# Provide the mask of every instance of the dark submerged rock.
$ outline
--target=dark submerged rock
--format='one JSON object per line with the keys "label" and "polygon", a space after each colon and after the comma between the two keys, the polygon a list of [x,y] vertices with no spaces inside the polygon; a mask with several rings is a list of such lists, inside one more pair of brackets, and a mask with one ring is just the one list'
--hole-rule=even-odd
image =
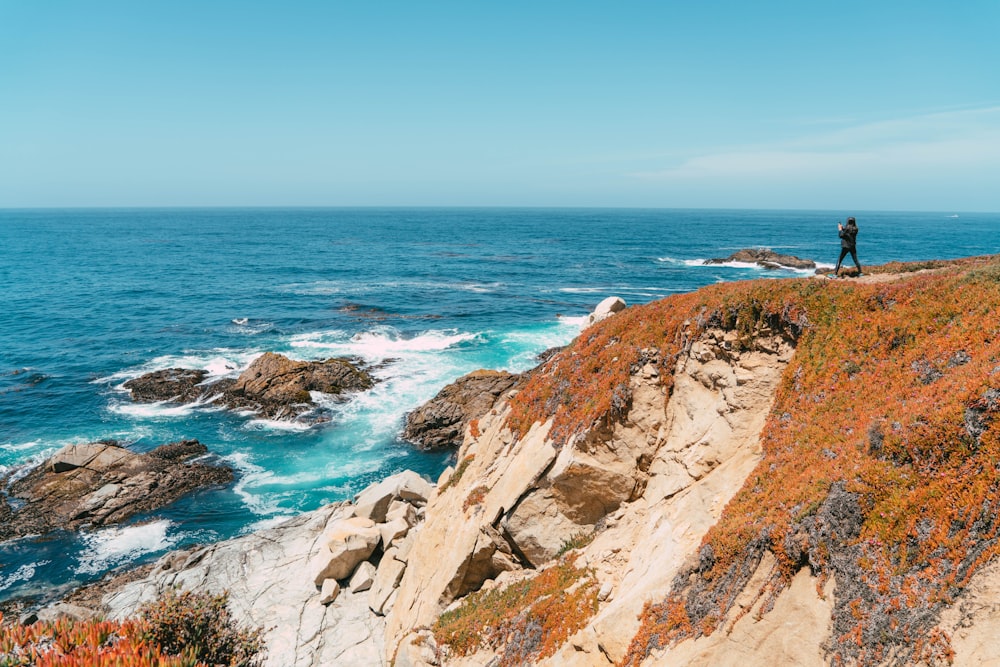
{"label": "dark submerged rock", "polygon": [[0,499],[0,539],[47,533],[57,528],[73,530],[86,526],[101,526],[119,523],[137,514],[154,511],[201,487],[227,484],[234,479],[232,468],[192,461],[207,454],[207,448],[195,439],[163,445],[148,454],[135,453],[111,441],[65,446],[41,465],[19,478],[20,470],[14,470],[2,479],[8,494]]}
{"label": "dark submerged rock", "polygon": [[814,261],[800,258],[792,255],[780,254],[765,248],[751,248],[740,250],[726,258],[716,258],[705,260],[704,265],[721,264],[731,262],[738,262],[755,263],[764,268],[773,269],[791,268],[796,269],[813,269],[817,266]]}

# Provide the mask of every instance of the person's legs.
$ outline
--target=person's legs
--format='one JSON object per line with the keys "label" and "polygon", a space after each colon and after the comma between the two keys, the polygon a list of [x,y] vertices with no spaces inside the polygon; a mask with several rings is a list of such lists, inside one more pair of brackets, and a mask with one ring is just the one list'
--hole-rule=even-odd
{"label": "person's legs", "polygon": [[857,258],[856,251],[853,247],[850,251],[851,256],[858,270],[858,276],[862,275],[862,268]]}
{"label": "person's legs", "polygon": [[836,264],[835,271],[835,276],[839,276],[839,270],[842,262],[848,253],[849,252],[849,248],[842,248],[841,252]]}

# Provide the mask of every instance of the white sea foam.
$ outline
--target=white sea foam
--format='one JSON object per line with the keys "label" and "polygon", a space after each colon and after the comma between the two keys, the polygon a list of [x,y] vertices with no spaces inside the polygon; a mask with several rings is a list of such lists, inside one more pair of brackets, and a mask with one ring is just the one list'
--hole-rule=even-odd
{"label": "white sea foam", "polygon": [[[669,264],[682,265],[690,267],[706,267],[714,269],[721,267],[738,269],[743,270],[751,270],[769,273],[777,272],[784,272],[810,274],[814,272],[813,268],[798,269],[796,268],[783,266],[776,269],[767,269],[753,262],[730,261],[726,262],[714,262],[710,264],[706,264],[704,259],[692,259],[680,260],[668,257],[659,257],[658,261]],[[833,265],[828,265],[817,262],[815,268],[832,268]],[[726,282],[722,277],[715,276],[717,282]]]}
{"label": "white sea foam", "polygon": [[159,520],[148,523],[119,527],[108,528],[80,535],[85,546],[79,556],[79,564],[75,570],[76,574],[96,574],[131,561],[143,555],[168,549],[179,541],[180,535],[167,535],[173,524],[167,520]]}
{"label": "white sea foam", "polygon": [[562,293],[579,294],[586,294],[603,293],[608,289],[604,287],[566,287],[564,288],[558,288],[557,291]]}
{"label": "white sea foam", "polygon": [[273,322],[243,317],[231,319],[232,327],[229,328],[231,332],[247,335],[255,335],[269,331],[274,328]]}
{"label": "white sea foam", "polygon": [[423,281],[417,280],[380,282],[376,283],[361,283],[346,281],[321,280],[308,283],[295,283],[283,285],[276,288],[280,291],[297,295],[355,295],[369,293],[383,293],[388,290],[464,291],[479,292],[495,292],[507,286],[504,282],[493,282],[488,283],[471,281],[450,282],[446,281]]}
{"label": "white sea foam", "polygon": [[45,446],[38,441],[28,441],[30,442],[18,443],[8,443],[0,444],[0,448],[7,451],[18,452],[37,450]]}
{"label": "white sea foam", "polygon": [[494,282],[492,283],[464,283],[457,285],[457,288],[466,291],[477,293],[494,293],[507,286],[501,282]]}
{"label": "white sea foam", "polygon": [[43,560],[35,562],[21,565],[13,572],[7,575],[0,577],[0,591],[3,591],[20,581],[30,581],[35,575],[36,569],[52,562],[48,560]]}
{"label": "white sea foam", "polygon": [[411,353],[437,352],[446,350],[459,344],[476,340],[480,334],[451,331],[430,330],[413,337],[404,337],[388,326],[356,334],[348,338],[344,333],[339,331],[304,334],[293,337],[290,346],[307,353],[312,350],[314,354],[334,354],[344,356],[356,356],[373,363]]}
{"label": "white sea foam", "polygon": [[700,258],[690,259],[681,259],[669,257],[658,257],[657,260],[662,263],[674,265],[691,267],[704,265],[705,260]]}
{"label": "white sea foam", "polygon": [[264,352],[259,350],[238,350],[226,348],[217,348],[201,352],[191,352],[180,355],[166,355],[158,357],[138,366],[130,368],[93,380],[93,384],[103,384],[114,383],[114,390],[127,391],[123,385],[127,381],[148,373],[173,368],[201,369],[209,372],[205,382],[213,382],[224,377],[234,377]]}
{"label": "white sea foam", "polygon": [[271,419],[255,418],[246,423],[243,427],[247,430],[268,430],[288,432],[302,432],[310,430],[315,425],[308,423],[299,421],[287,420],[275,420]]}
{"label": "white sea foam", "polygon": [[269,529],[274,528],[283,524],[295,516],[292,514],[284,514],[262,519],[244,526],[239,532],[241,534],[247,534]]}
{"label": "white sea foam", "polygon": [[41,465],[56,451],[62,446],[46,446],[31,454],[26,460],[20,461],[15,465],[9,466],[2,466],[4,475],[9,471],[13,470],[12,474],[7,478],[6,482],[8,486],[27,476],[28,474]]}
{"label": "white sea foam", "polygon": [[233,491],[242,499],[245,506],[254,514],[264,516],[273,515],[282,511],[274,500],[266,498],[263,494],[253,493],[247,489],[274,479],[275,474],[252,462],[248,453],[244,452],[234,452],[221,458],[240,472],[237,483],[233,486]]}
{"label": "white sea foam", "polygon": [[222,411],[224,407],[216,405],[211,401],[218,396],[184,404],[180,404],[164,401],[149,403],[142,403],[120,402],[109,405],[109,410],[114,413],[141,419],[172,419],[188,417],[196,411]]}
{"label": "white sea foam", "polygon": [[557,319],[559,324],[575,331],[578,331],[581,326],[587,321],[589,315],[573,316],[566,316],[560,315]]}
{"label": "white sea foam", "polygon": [[577,294],[619,295],[647,297],[656,297],[664,295],[673,291],[673,290],[659,286],[623,285],[610,285],[606,286],[576,287],[557,288],[557,291],[562,293]]}

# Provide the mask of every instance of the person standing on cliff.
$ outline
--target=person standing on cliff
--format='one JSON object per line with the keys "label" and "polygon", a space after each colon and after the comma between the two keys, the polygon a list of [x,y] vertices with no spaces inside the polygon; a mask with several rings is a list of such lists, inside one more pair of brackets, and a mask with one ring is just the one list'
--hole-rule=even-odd
{"label": "person standing on cliff", "polygon": [[858,232],[858,228],[854,217],[848,217],[846,227],[838,222],[838,231],[841,242],[841,252],[835,268],[835,277],[839,277],[839,272],[841,264],[849,252],[858,270],[858,276],[862,275],[862,268],[857,258],[856,251],[856,239]]}

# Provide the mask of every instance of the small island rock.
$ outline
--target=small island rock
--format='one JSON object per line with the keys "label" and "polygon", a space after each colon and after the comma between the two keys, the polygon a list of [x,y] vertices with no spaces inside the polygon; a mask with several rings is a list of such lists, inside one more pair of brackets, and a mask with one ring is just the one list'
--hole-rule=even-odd
{"label": "small island rock", "polygon": [[797,269],[813,269],[817,266],[814,261],[790,255],[776,253],[766,248],[750,248],[740,250],[726,258],[716,258],[705,260],[704,265],[719,264],[734,262],[742,262],[756,264],[767,269],[780,269],[784,268]]}
{"label": "small island rock", "polygon": [[297,361],[269,351],[258,358],[235,379],[221,379],[214,382],[206,382],[207,372],[203,370],[174,368],[148,373],[125,383],[124,388],[129,390],[133,401],[142,402],[166,401],[187,403],[199,401],[216,403],[231,409],[251,410],[261,417],[269,419],[308,419],[308,415],[312,415],[311,421],[320,421],[322,416],[315,414],[316,405],[310,393],[314,391],[334,396],[369,389],[374,385],[374,378],[354,360],[335,358],[319,361]]}

